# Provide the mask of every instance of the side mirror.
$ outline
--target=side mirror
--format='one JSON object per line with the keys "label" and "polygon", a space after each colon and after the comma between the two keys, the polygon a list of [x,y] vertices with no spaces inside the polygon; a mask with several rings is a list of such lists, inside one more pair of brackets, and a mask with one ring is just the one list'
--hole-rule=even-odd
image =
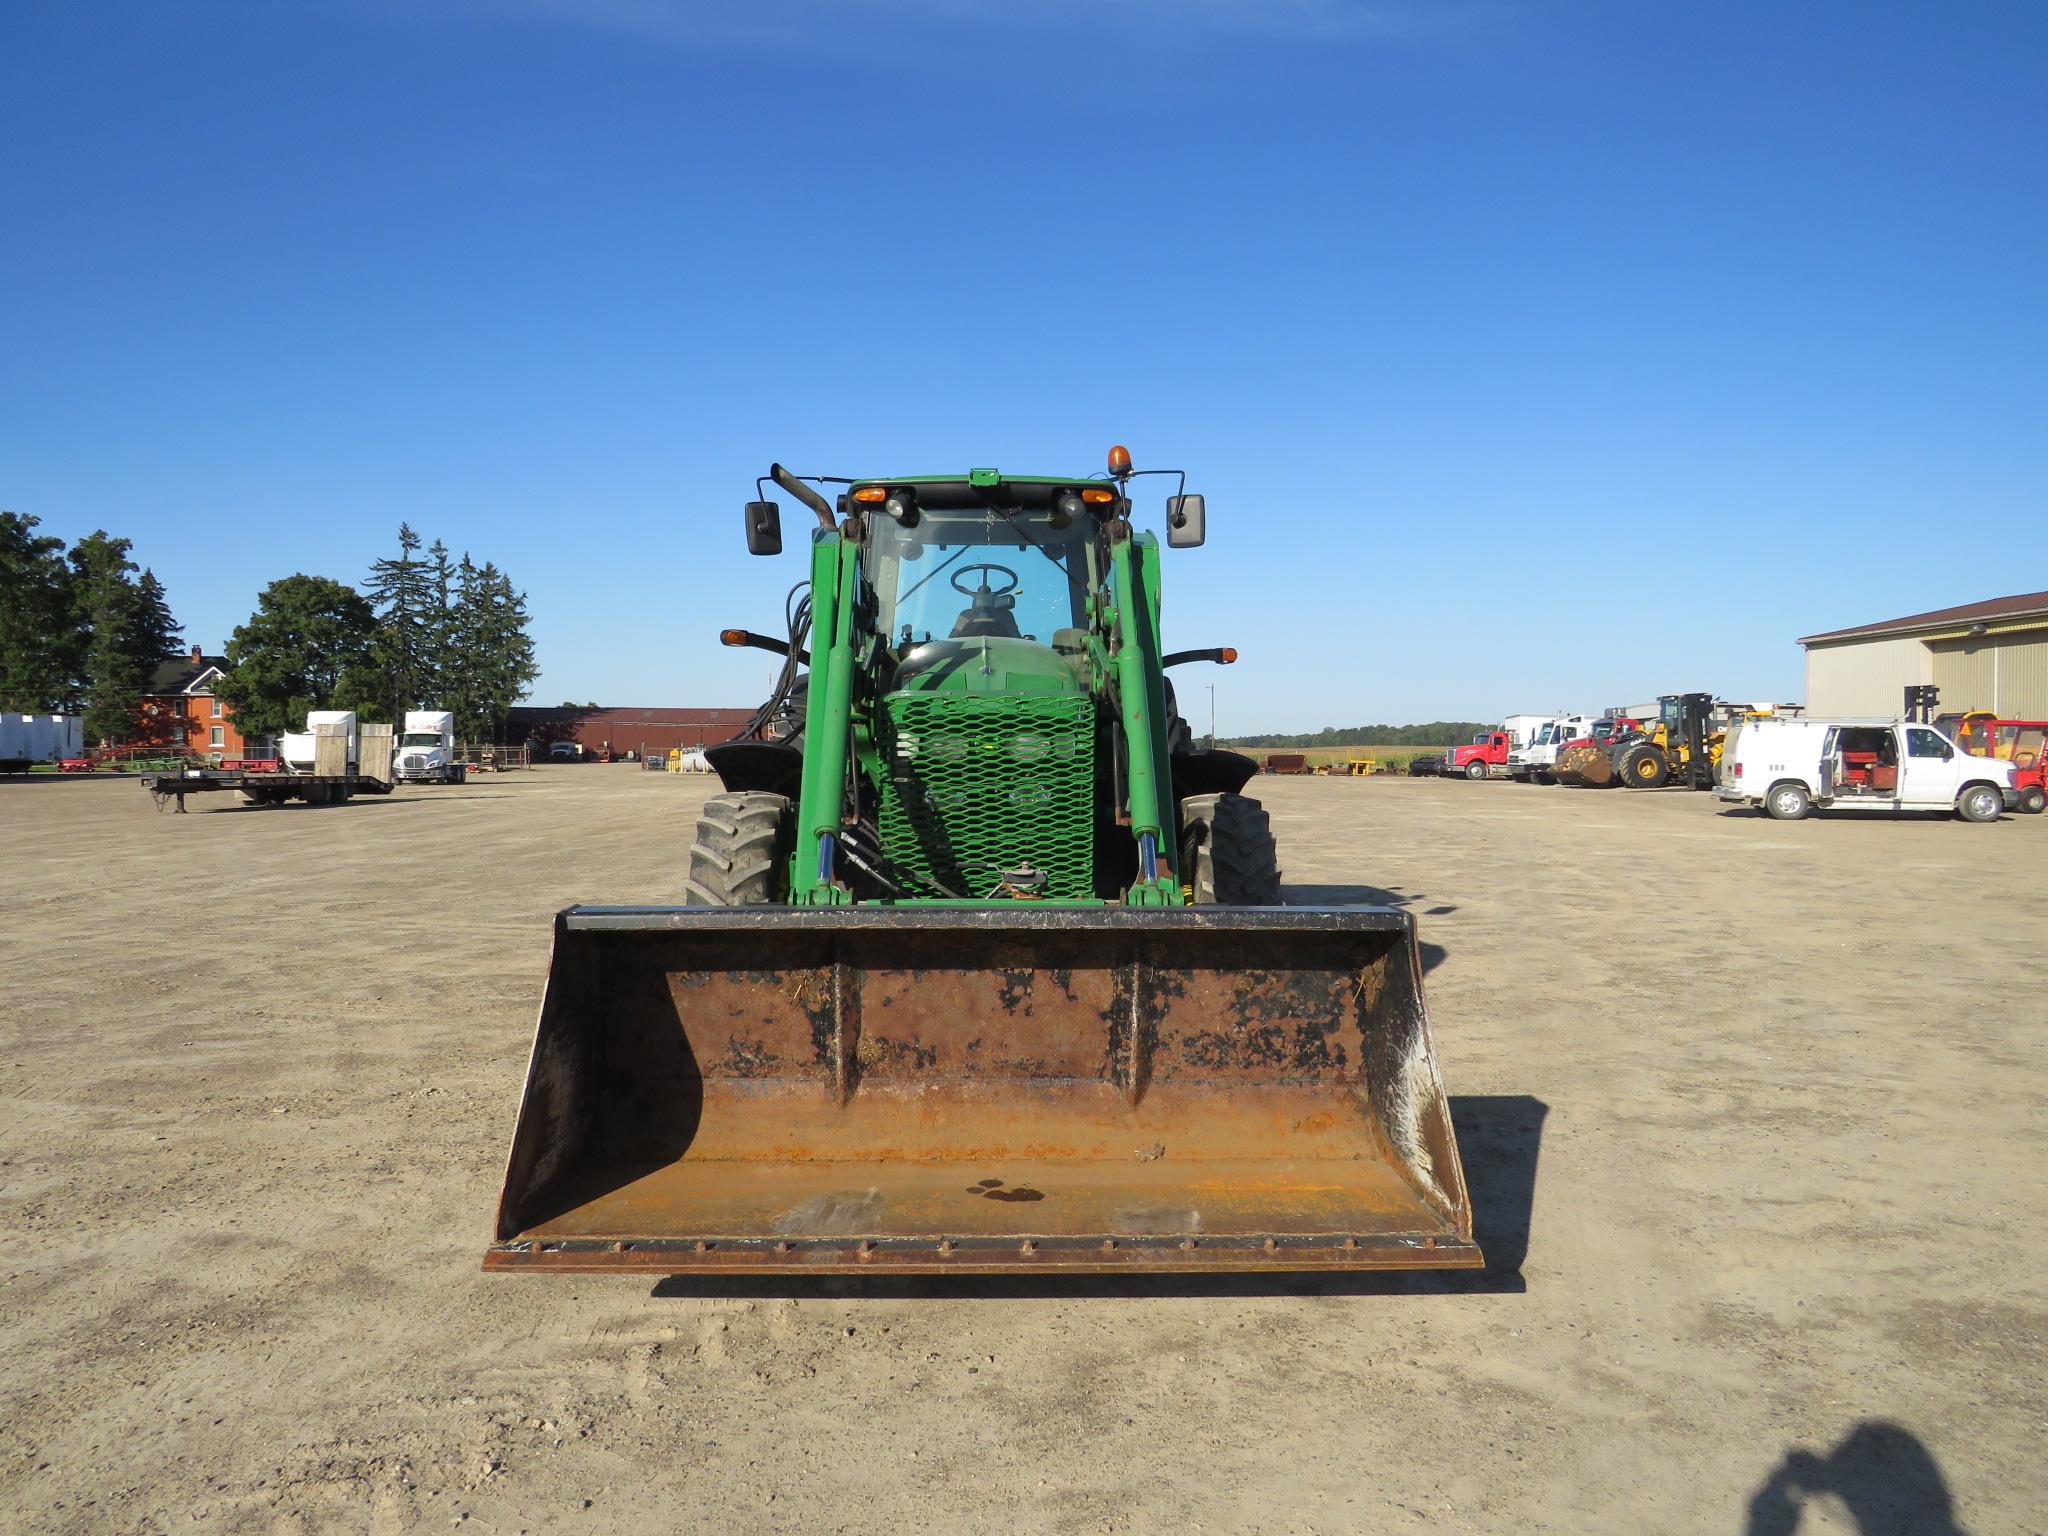
{"label": "side mirror", "polygon": [[1168,497],[1167,504],[1168,541],[1170,548],[1199,547],[1205,542],[1205,499],[1200,493]]}
{"label": "side mirror", "polygon": [[746,542],[749,553],[758,556],[778,555],[783,548],[778,504],[772,501],[754,501],[746,504]]}

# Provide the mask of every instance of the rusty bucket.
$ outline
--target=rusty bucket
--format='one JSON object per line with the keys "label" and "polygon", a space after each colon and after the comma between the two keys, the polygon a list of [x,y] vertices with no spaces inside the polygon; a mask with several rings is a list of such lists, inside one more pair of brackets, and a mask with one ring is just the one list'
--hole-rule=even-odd
{"label": "rusty bucket", "polygon": [[1598,743],[1567,748],[1559,754],[1553,773],[1559,783],[1591,787],[1605,787],[1614,783],[1616,776],[1613,762],[1606,748]]}
{"label": "rusty bucket", "polygon": [[552,963],[486,1269],[791,1274],[856,1268],[893,1273],[1471,1268],[1483,1263],[1423,1004],[1412,918],[1386,908],[584,908],[557,916]]}

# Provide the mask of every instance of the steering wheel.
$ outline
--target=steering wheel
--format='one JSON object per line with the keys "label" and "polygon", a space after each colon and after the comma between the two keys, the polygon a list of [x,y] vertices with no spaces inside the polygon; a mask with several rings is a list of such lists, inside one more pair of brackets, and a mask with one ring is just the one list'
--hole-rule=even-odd
{"label": "steering wheel", "polygon": [[[1019,577],[1014,570],[997,564],[984,563],[960,567],[949,579],[953,588],[962,595],[971,598],[981,595],[1000,597],[1009,595],[1018,589]],[[962,586],[962,579],[976,572],[993,572],[1008,578],[1008,584],[1000,588],[991,588],[985,577],[978,589]]]}

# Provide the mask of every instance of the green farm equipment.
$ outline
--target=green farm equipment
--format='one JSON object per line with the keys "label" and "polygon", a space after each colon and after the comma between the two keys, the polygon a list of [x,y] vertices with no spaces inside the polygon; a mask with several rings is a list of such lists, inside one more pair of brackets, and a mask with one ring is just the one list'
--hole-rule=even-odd
{"label": "green farm equipment", "polygon": [[[808,582],[792,591],[784,639],[731,629],[720,638],[782,655],[778,685],[740,738],[707,751],[724,789],[702,808],[681,906],[577,907],[562,913],[487,1269],[745,1273],[1469,1268],[1482,1262],[1423,1002],[1413,918],[1387,907],[1285,907],[1267,813],[1242,791],[1256,764],[1198,744],[1175,708],[1168,667],[1236,659],[1229,649],[1165,653],[1160,642],[1160,541],[1131,527],[1131,480],[1129,454],[1117,448],[1101,478],[966,474],[844,480],[765,476],[815,515]],[[1184,480],[1165,504],[1168,546],[1200,545],[1206,509]],[[752,553],[781,551],[780,506],[760,486],[745,512]]]}

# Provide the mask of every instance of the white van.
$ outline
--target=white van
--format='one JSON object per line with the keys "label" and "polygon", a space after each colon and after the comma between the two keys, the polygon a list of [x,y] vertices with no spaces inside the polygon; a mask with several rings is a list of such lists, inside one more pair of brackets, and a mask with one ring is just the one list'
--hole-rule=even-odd
{"label": "white van", "polygon": [[1799,820],[1816,808],[1895,811],[1916,810],[1952,812],[1968,821],[1989,822],[2017,804],[2013,764],[1962,754],[1953,741],[1933,726],[1898,719],[1782,717],[1740,721],[1731,726],[1717,771],[1716,795],[1722,800],[1760,806],[1774,819]]}

